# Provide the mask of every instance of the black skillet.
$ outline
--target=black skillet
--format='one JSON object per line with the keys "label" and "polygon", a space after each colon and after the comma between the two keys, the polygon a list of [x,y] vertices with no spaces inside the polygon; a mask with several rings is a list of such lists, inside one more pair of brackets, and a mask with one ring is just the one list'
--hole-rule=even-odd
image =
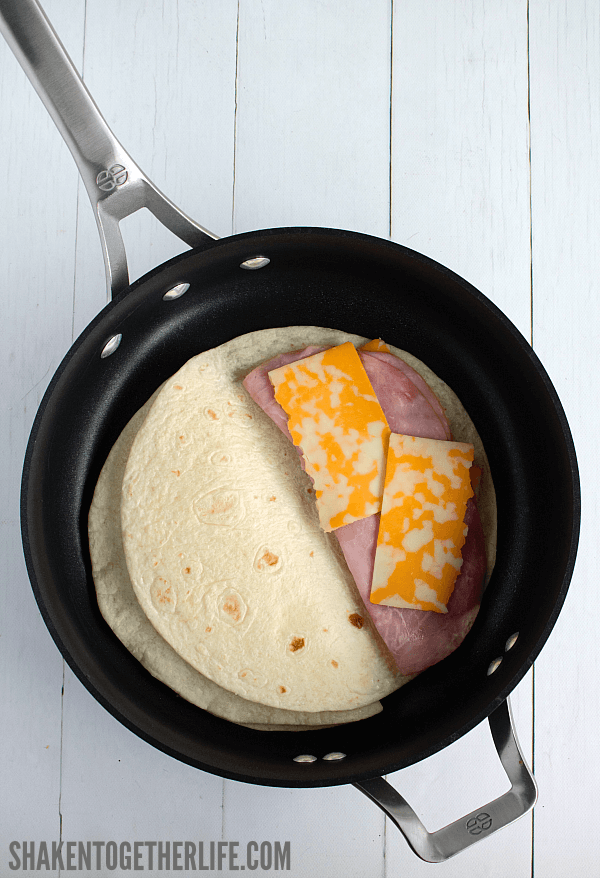
{"label": "black skillet", "polygon": [[[113,298],[73,345],[53,378],[41,404],[27,448],[22,487],[22,532],[28,571],[42,615],[65,659],[93,696],[134,733],[165,752],[196,767],[229,778],[265,785],[300,787],[355,783],[393,818],[420,857],[442,860],[522,814],[535,800],[535,786],[523,762],[511,730],[506,699],[538,655],[562,606],[575,561],[580,510],[576,456],[565,415],[549,378],[524,337],[486,297],[448,269],[396,243],[350,232],[315,228],[270,229],[217,240],[178,211],[147,179],[108,129],[35,0],[0,0],[0,22],[5,36],[41,96],[75,156],[97,216]],[[478,618],[467,639],[454,654],[385,700],[383,713],[368,720],[329,730],[268,734],[239,727],[197,709],[150,676],[119,642],[98,613],[87,542],[87,513],[96,481],[109,450],[130,417],[168,376],[194,355],[252,330],[299,324],[329,326],[370,337],[380,337],[422,359],[459,394],[485,444],[498,494],[498,557]],[[407,805],[379,776],[419,761],[459,738],[486,717],[513,787],[510,793],[437,833],[427,834]],[[130,286],[118,221],[145,205],[194,249],[157,268]]]}

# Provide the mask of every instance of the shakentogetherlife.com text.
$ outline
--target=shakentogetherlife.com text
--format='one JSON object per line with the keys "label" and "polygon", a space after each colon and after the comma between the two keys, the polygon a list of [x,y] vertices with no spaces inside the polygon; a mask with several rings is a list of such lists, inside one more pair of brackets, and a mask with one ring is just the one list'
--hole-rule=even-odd
{"label": "shakentogetherlife.com text", "polygon": [[32,841],[11,841],[9,845],[8,868],[14,872],[48,871],[53,870],[99,872],[114,871],[118,874],[130,871],[230,872],[235,871],[289,871],[291,867],[291,846],[289,841],[250,841],[243,843],[236,841],[211,841],[207,842],[177,841],[64,841],[60,842]]}

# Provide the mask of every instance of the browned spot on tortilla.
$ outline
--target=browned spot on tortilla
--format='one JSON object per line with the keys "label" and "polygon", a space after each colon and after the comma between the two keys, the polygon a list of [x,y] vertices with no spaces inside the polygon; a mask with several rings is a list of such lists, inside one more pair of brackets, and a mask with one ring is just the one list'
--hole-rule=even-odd
{"label": "browned spot on tortilla", "polygon": [[184,571],[185,574],[190,574],[191,572],[191,566],[190,568],[189,566],[185,568]]}
{"label": "browned spot on tortilla", "polygon": [[299,650],[304,648],[305,644],[304,638],[298,637],[294,637],[291,642],[289,648],[291,652],[295,652]]}
{"label": "browned spot on tortilla", "polygon": [[311,488],[307,488],[307,493],[311,494],[313,491],[313,489]]}
{"label": "browned spot on tortilla", "polygon": [[227,499],[215,500],[208,510],[201,510],[201,514],[206,515],[217,515],[225,513],[231,510],[235,504],[235,498],[231,497]]}
{"label": "browned spot on tortilla", "polygon": [[275,554],[269,550],[266,550],[262,557],[259,560],[258,565],[260,570],[265,565],[271,567],[275,566],[279,560],[279,556]]}
{"label": "browned spot on tortilla", "polygon": [[247,413],[245,413],[245,416],[249,419],[253,419],[253,416],[251,414]]}
{"label": "browned spot on tortilla", "polygon": [[364,622],[363,618],[358,614],[354,613],[349,616],[349,620],[352,625],[360,630],[363,626]]}
{"label": "browned spot on tortilla", "polygon": [[233,621],[238,622],[242,617],[242,609],[236,596],[230,595],[225,600],[222,607],[223,611],[231,617]]}
{"label": "browned spot on tortilla", "polygon": [[176,475],[178,478],[180,475],[180,470],[173,470],[172,473]]}
{"label": "browned spot on tortilla", "polygon": [[272,496],[268,499],[272,502],[272,501],[276,501],[276,496]]}
{"label": "browned spot on tortilla", "polygon": [[211,626],[207,626],[205,629],[206,634],[207,633],[210,633],[212,631],[212,627]]}
{"label": "browned spot on tortilla", "polygon": [[337,668],[339,666],[337,661],[333,660],[331,660],[331,663],[334,668]]}
{"label": "browned spot on tortilla", "polygon": [[285,694],[287,691],[285,687],[283,686],[278,686],[280,694]]}
{"label": "browned spot on tortilla", "polygon": [[179,384],[175,384],[174,386],[173,384],[174,389],[181,390],[183,389],[183,386]]}
{"label": "browned spot on tortilla", "polygon": [[313,557],[314,555],[314,551],[312,551],[309,553],[310,557]]}
{"label": "browned spot on tortilla", "polygon": [[215,411],[211,409],[207,409],[207,413],[210,418],[214,420],[218,420],[218,416]]}
{"label": "browned spot on tortilla", "polygon": [[[156,599],[159,603],[164,604],[172,604],[171,590],[171,586],[167,586],[165,589],[156,589]],[[162,580],[163,582],[166,580]]]}

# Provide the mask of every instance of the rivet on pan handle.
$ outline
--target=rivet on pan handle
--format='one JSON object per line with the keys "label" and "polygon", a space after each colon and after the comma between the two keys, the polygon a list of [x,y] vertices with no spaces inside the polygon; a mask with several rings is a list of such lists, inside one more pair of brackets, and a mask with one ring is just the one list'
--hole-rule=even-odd
{"label": "rivet on pan handle", "polygon": [[534,806],[537,796],[536,783],[521,751],[515,733],[510,706],[508,698],[488,717],[491,733],[501,762],[512,785],[508,792],[443,828],[430,833],[404,798],[382,776],[353,784],[383,810],[403,834],[411,848],[419,857],[428,862],[442,862],[521,817]]}
{"label": "rivet on pan handle", "polygon": [[97,222],[103,250],[109,295],[114,296],[127,288],[129,280],[125,249],[119,226],[120,221],[143,207],[151,211],[162,224],[191,247],[206,246],[218,237],[184,214],[149,180],[115,137],[102,116],[54,30],[36,0],[2,0],[0,7],[0,30],[41,98],[73,155],[89,195]]}

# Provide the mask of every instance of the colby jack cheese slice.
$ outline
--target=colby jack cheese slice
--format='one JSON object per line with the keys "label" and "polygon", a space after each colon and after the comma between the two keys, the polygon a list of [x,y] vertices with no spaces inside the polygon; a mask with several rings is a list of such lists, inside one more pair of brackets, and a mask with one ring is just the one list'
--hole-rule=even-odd
{"label": "colby jack cheese slice", "polygon": [[361,350],[369,352],[380,352],[391,353],[390,349],[386,343],[382,339],[378,338],[370,341],[361,346]]}
{"label": "colby jack cheese slice", "polygon": [[469,470],[473,460],[473,445],[392,434],[389,443],[381,518],[376,551],[370,599],[372,603],[446,613],[449,599],[462,564],[461,552],[467,533],[464,523],[467,501],[473,494]]}
{"label": "colby jack cheese slice", "polygon": [[314,481],[317,508],[323,530],[328,531],[376,513],[381,509],[387,444],[390,431],[384,414],[354,345],[348,342],[268,372],[276,399],[288,415],[288,426],[295,445],[301,446],[305,461],[306,471]]}

